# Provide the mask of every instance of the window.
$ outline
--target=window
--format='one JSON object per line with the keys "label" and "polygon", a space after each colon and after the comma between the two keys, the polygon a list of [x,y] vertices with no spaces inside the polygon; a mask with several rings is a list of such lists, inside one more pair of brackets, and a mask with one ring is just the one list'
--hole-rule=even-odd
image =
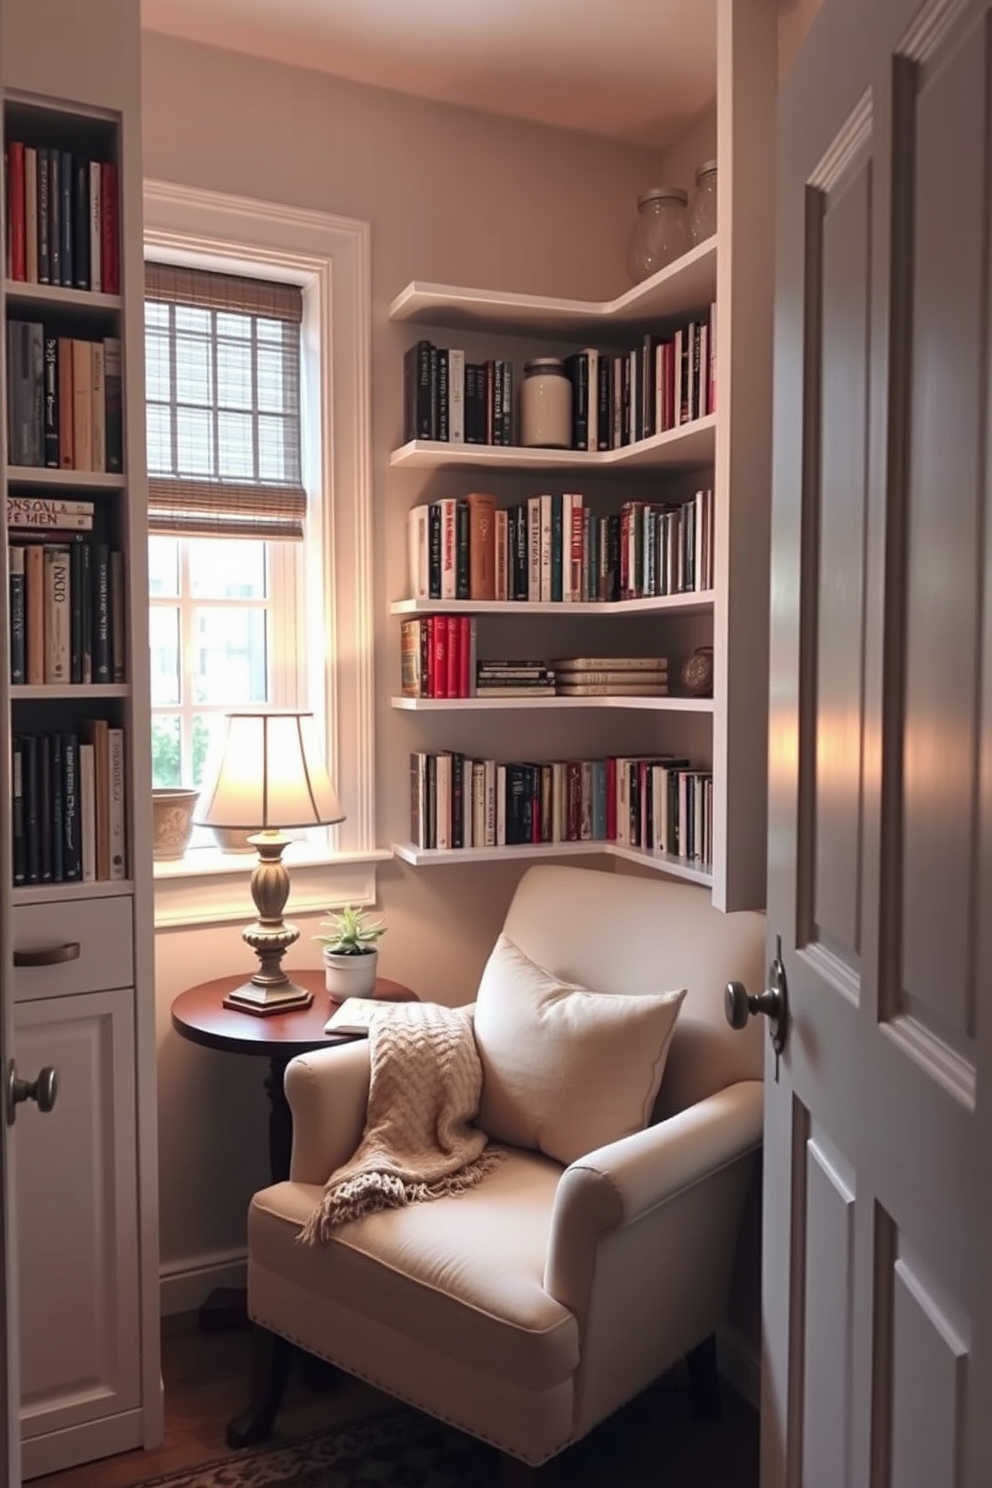
{"label": "window", "polygon": [[[375,862],[392,856],[377,844],[375,823],[374,632],[372,601],[371,318],[370,232],[367,222],[146,179],[144,187],[145,248],[149,264],[210,271],[292,288],[301,295],[300,464],[306,499],[303,541],[275,541],[269,532],[229,540],[244,563],[252,540],[266,545],[267,675],[271,686],[293,688],[284,704],[312,708],[323,731],[327,764],[347,817],[318,841],[292,844],[285,855],[292,869],[291,913],[318,912],[334,903],[375,901]],[[202,850],[180,862],[156,864],[155,916],[158,927],[244,921],[246,860]],[[165,552],[155,579],[185,586],[180,606],[192,611],[197,543],[204,539],[160,531],[155,535],[176,543],[187,559]],[[237,609],[262,602],[258,595],[224,593],[218,598],[196,595],[197,606]],[[160,713],[182,714],[178,705],[161,704]],[[185,735],[192,765],[193,721]],[[269,696],[273,706],[283,705],[277,690]],[[189,718],[209,710],[194,704]],[[289,493],[278,491],[283,511]]]}
{"label": "window", "polygon": [[[214,732],[227,708],[239,706],[306,706],[306,681],[297,662],[297,614],[305,577],[296,544],[305,536],[306,498],[301,475],[301,347],[302,295],[299,287],[151,262],[146,271],[146,380],[149,493],[149,566],[153,784],[200,785]],[[213,840],[210,833],[199,833],[200,846]]]}

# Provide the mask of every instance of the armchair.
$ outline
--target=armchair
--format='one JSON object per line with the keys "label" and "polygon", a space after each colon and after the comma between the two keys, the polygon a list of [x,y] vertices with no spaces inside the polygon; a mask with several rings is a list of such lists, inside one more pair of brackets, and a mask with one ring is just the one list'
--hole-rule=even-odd
{"label": "armchair", "polygon": [[725,1307],[747,1184],[762,1131],[762,1032],[753,1024],[737,1034],[726,1025],[722,996],[727,980],[761,983],[765,919],[756,913],[724,915],[694,886],[574,867],[541,865],[521,877],[503,931],[534,963],[599,992],[639,994],[686,987],[651,1124],[564,1165],[539,1152],[515,1147],[478,1186],[459,1196],[381,1213],[344,1225],[323,1246],[301,1246],[295,1237],[320,1198],[328,1175],[353,1155],[361,1136],[371,1073],[365,1041],[300,1056],[287,1069],[286,1090],[295,1120],[291,1179],[255,1194],[249,1213],[248,1310],[261,1329],[251,1404],[228,1429],[231,1443],[255,1442],[271,1430],[284,1384],[290,1341],[502,1450],[505,1460],[536,1466],[564,1450],[686,1354],[715,1389],[715,1330]]}

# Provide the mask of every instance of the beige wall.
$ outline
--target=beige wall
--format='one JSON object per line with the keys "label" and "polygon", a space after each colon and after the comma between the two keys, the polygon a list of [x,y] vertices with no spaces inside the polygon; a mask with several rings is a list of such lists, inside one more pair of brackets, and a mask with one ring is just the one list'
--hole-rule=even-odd
{"label": "beige wall", "polygon": [[[401,433],[401,355],[413,332],[386,321],[388,302],[410,278],[592,297],[610,296],[626,289],[625,246],[638,192],[658,176],[656,156],[570,133],[487,117],[164,37],[146,34],[144,68],[145,172],[149,177],[369,220],[372,231],[373,358],[378,834],[381,844],[406,834],[408,752],[424,736],[440,748],[453,741],[440,731],[425,735],[420,720],[390,710],[397,669],[398,622],[387,611],[405,587],[405,512],[428,488],[421,477],[388,471],[387,456]],[[202,1050],[180,1040],[168,1022],[171,999],[189,983],[235,971],[246,962],[236,925],[216,929],[160,932],[156,954],[160,1100],[162,1261],[165,1273],[189,1279],[171,1284],[167,1306],[190,1306],[212,1274],[188,1275],[242,1249],[248,1196],[266,1179],[264,1061]],[[504,865],[419,871],[392,862],[380,868],[380,906],[390,927],[381,950],[381,970],[442,1001],[469,1000],[520,871]],[[305,938],[315,923],[300,920]]]}

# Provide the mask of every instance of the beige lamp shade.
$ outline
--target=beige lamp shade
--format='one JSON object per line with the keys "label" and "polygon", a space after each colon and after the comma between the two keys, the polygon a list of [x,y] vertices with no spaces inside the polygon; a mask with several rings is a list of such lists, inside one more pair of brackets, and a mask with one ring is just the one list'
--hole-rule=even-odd
{"label": "beige lamp shade", "polygon": [[228,713],[215,773],[201,792],[195,820],[218,828],[268,831],[331,824],[344,820],[344,814],[324,763],[312,712],[272,712]]}

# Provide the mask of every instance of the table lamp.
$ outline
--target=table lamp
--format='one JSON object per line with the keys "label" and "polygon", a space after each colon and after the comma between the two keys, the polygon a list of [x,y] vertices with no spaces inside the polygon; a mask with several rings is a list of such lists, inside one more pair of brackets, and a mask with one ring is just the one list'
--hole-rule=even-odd
{"label": "table lamp", "polygon": [[345,817],[325,766],[312,713],[295,711],[233,712],[225,716],[226,729],[213,777],[201,792],[195,820],[204,825],[253,831],[249,840],[259,853],[249,884],[258,917],[242,931],[243,940],[256,952],[260,965],[248,981],[224,998],[224,1006],[263,1016],[309,1006],[313,994],[293,983],[281,965],[284,953],[300,937],[298,928],[282,920],[291,878],[281,856],[290,839],[285,830],[337,823]]}

